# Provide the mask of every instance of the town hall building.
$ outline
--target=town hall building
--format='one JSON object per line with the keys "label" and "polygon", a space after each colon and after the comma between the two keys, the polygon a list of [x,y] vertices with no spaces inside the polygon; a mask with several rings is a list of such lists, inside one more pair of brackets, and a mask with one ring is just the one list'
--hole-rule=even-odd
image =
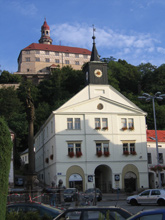
{"label": "town hall building", "polygon": [[93,33],[93,47],[90,61],[84,67],[84,77],[86,77],[86,86],[77,94],[59,108],[53,111],[49,117],[36,134],[34,138],[35,146],[35,167],[39,180],[49,186],[53,181],[57,186],[60,179],[65,187],[76,187],[80,190],[85,191],[86,189],[95,187],[100,188],[102,192],[108,192],[113,188],[119,188],[122,190],[126,190],[130,189],[134,191],[149,187],[148,178],[147,147],[146,136],[146,113],[139,108],[114,88],[108,84],[107,69],[107,64],[100,61],[95,43],[95,37]]}

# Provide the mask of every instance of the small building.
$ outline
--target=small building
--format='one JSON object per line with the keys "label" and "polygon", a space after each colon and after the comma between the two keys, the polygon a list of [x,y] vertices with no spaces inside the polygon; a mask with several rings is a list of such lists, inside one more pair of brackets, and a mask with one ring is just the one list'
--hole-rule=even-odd
{"label": "small building", "polygon": [[147,143],[148,159],[149,177],[149,186],[150,188],[154,188],[158,187],[158,169],[159,169],[161,177],[161,182],[164,187],[165,185],[165,146],[165,131],[163,130],[157,130],[158,147],[159,159],[159,165],[158,163],[157,156],[156,143],[155,134],[155,130],[147,130]]}
{"label": "small building", "polygon": [[100,61],[95,44],[95,36],[93,36],[93,47],[90,61],[84,67],[84,77],[86,77],[86,86],[78,93],[63,105],[51,113],[49,117],[36,134],[34,138],[35,154],[35,167],[40,181],[50,186],[53,181],[57,185],[61,179],[66,187],[75,187],[83,191],[89,188],[98,187],[104,192],[109,192],[116,187],[122,190],[130,190],[135,191],[144,188],[148,188],[148,174],[146,124],[145,122],[146,114],[133,103],[110,85],[108,84],[107,69],[107,64]]}
{"label": "small building", "polygon": [[24,165],[29,163],[29,158],[28,154],[29,150],[27,149],[20,154],[22,164],[24,164]]}
{"label": "small building", "polygon": [[21,51],[18,58],[18,71],[13,74],[21,75],[24,79],[31,79],[33,82],[38,83],[42,80],[48,78],[54,68],[61,67],[69,65],[74,69],[77,70],[81,70],[82,67],[84,63],[88,62],[90,59],[91,53],[92,52],[87,49],[83,48],[74,47],[59,45],[54,45],[52,44],[52,40],[50,36],[50,28],[46,21],[46,19],[41,27],[41,38],[39,39],[39,43],[33,43],[21,50]]}

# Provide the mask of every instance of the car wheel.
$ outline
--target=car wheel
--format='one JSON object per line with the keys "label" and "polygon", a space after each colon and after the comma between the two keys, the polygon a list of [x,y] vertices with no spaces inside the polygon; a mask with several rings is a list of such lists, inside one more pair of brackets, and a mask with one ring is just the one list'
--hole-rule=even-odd
{"label": "car wheel", "polygon": [[163,199],[159,199],[157,203],[158,203],[159,206],[164,206],[165,205],[165,201]]}
{"label": "car wheel", "polygon": [[130,202],[130,203],[132,206],[136,206],[138,204],[136,200],[134,199],[133,198]]}

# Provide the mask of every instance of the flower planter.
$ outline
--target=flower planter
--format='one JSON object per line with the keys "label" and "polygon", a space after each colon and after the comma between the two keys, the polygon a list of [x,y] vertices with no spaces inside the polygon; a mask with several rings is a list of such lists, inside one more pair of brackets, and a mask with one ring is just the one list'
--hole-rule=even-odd
{"label": "flower planter", "polygon": [[160,165],[156,165],[150,168],[151,170],[156,172],[157,171],[161,171],[165,168]]}
{"label": "flower planter", "polygon": [[98,157],[101,157],[102,155],[102,151],[98,151],[97,154]]}
{"label": "flower planter", "polygon": [[123,154],[123,155],[128,156],[129,154],[129,152],[128,151],[124,151]]}
{"label": "flower planter", "polygon": [[81,157],[82,156],[82,152],[76,152],[76,157]]}
{"label": "flower planter", "polygon": [[101,127],[97,127],[94,129],[99,130],[101,129]]}
{"label": "flower planter", "polygon": [[101,129],[105,130],[108,130],[108,127],[104,127]]}
{"label": "flower planter", "polygon": [[123,131],[127,130],[127,127],[123,127],[122,129]]}
{"label": "flower planter", "polygon": [[74,158],[74,152],[70,152],[69,151],[68,156],[72,158],[73,156]]}
{"label": "flower planter", "polygon": [[108,152],[104,152],[104,156],[107,157],[111,154]]}
{"label": "flower planter", "polygon": [[130,127],[129,130],[132,130],[130,131],[134,130],[134,127]]}

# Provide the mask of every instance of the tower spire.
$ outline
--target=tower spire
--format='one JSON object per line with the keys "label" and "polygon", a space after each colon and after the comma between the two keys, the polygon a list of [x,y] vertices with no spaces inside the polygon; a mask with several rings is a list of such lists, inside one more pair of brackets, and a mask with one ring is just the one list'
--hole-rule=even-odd
{"label": "tower spire", "polygon": [[44,23],[41,27],[41,37],[39,41],[39,43],[48,44],[52,44],[52,39],[50,37],[50,29],[46,21],[46,17]]}
{"label": "tower spire", "polygon": [[90,61],[100,61],[100,58],[97,51],[95,41],[96,37],[95,36],[95,32],[96,30],[93,24],[93,37],[92,35],[93,42],[93,46],[92,50],[91,57]]}

